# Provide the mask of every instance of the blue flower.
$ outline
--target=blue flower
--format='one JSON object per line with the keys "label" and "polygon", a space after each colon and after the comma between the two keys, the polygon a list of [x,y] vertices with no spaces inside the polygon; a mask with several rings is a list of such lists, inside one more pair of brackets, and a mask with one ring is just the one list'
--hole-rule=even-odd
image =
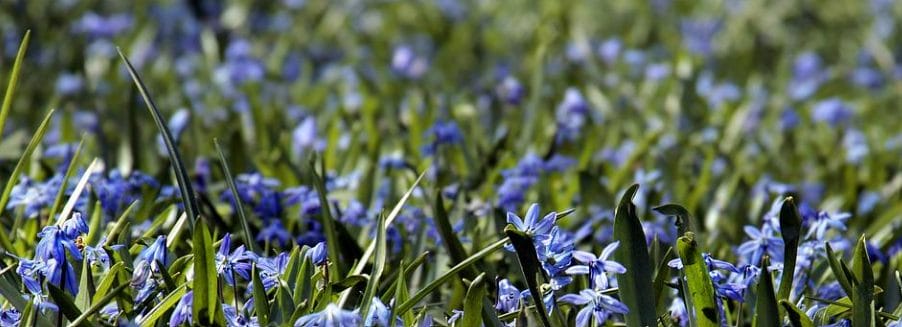
{"label": "blue flower", "polygon": [[814,105],[812,109],[811,116],[812,121],[817,122],[825,122],[834,127],[849,120],[852,116],[852,109],[843,101],[837,98],[831,98],[819,102]]}
{"label": "blue flower", "polygon": [[514,76],[506,76],[496,88],[496,94],[501,100],[510,105],[519,105],[524,97],[526,93],[525,89],[519,81]]}
{"label": "blue flower", "polygon": [[[167,125],[175,142],[178,142],[189,123],[191,118],[190,113],[187,109],[180,109],[173,114],[167,122]],[[157,147],[158,151],[161,155],[168,156],[168,152],[162,134],[157,134],[156,138],[157,140]]]}
{"label": "blue flower", "polygon": [[424,146],[424,153],[428,155],[432,155],[436,153],[441,145],[452,145],[461,144],[463,141],[463,136],[456,122],[452,121],[436,121],[430,129],[426,131],[425,136],[427,138],[431,138],[430,142]]}
{"label": "blue flower", "polygon": [[143,195],[143,190],[148,189],[155,189],[159,187],[158,182],[152,177],[136,171],[132,172],[128,177],[124,177],[119,170],[112,170],[106,178],[101,174],[92,175],[92,187],[100,202],[105,214],[109,217],[115,217],[133,202],[140,199]]}
{"label": "blue flower", "polygon": [[577,314],[576,321],[576,326],[582,327],[589,326],[590,319],[594,318],[596,325],[606,322],[612,314],[625,314],[629,312],[627,306],[618,300],[599,291],[591,289],[585,289],[576,294],[567,294],[560,297],[559,302],[568,303],[577,306],[584,306]]}
{"label": "blue flower", "polygon": [[395,48],[391,61],[391,67],[392,71],[402,77],[410,79],[418,79],[428,70],[428,62],[425,58],[418,55],[409,46],[403,45]]}
{"label": "blue flower", "polygon": [[550,212],[539,220],[540,210],[539,205],[534,203],[528,209],[524,219],[511,212],[507,212],[507,223],[513,225],[516,230],[523,232],[530,236],[537,245],[550,238],[552,229],[556,221],[557,215],[555,212]]}
{"label": "blue flower", "polygon": [[291,238],[291,236],[282,224],[280,220],[276,219],[269,219],[269,224],[258,233],[256,237],[256,241],[261,242],[268,242],[272,244],[276,244],[280,247],[286,246]]}
{"label": "blue flower", "polygon": [[62,183],[62,175],[56,175],[43,183],[33,181],[29,178],[24,176],[20,178],[20,182],[12,188],[7,206],[8,210],[21,206],[25,206],[25,216],[32,218],[37,217],[41,210],[50,207],[55,200],[56,194]]}
{"label": "blue flower", "polygon": [[139,303],[147,299],[161,282],[158,277],[162,269],[166,269],[169,264],[169,257],[166,245],[166,236],[158,236],[158,238],[149,246],[140,252],[135,261],[134,266],[134,270],[131,282],[131,286],[137,290],[135,301]]}
{"label": "blue flower", "polygon": [[749,236],[750,240],[743,243],[737,249],[737,254],[747,259],[749,263],[755,263],[759,262],[764,254],[769,254],[774,261],[782,262],[783,258],[782,254],[784,245],[782,240],[770,226],[766,224],[760,230],[752,226],[745,226],[744,231]]}
{"label": "blue flower", "polygon": [[558,106],[556,110],[556,118],[558,130],[556,142],[560,143],[564,141],[574,141],[580,134],[582,129],[587,123],[590,107],[588,103],[583,97],[581,92],[578,89],[570,87],[565,92],[564,98]]}
{"label": "blue flower", "polygon": [[851,218],[851,214],[843,212],[837,213],[829,213],[824,211],[820,211],[814,216],[805,222],[808,229],[805,238],[814,238],[815,240],[826,241],[826,235],[828,230],[843,231],[847,230],[846,223],[849,218]]}
{"label": "blue flower", "polygon": [[622,41],[616,38],[613,38],[606,40],[599,45],[597,50],[598,54],[606,64],[610,65],[614,64],[618,57],[623,47]]}
{"label": "blue flower", "polygon": [[227,325],[229,327],[259,327],[258,318],[254,317],[249,318],[239,312],[234,306],[227,304],[223,304],[223,311]]}
{"label": "blue flower", "polygon": [[270,258],[266,257],[259,257],[256,263],[265,289],[269,290],[278,284],[286,268],[288,261],[288,253],[283,252],[275,257]]}
{"label": "blue flower", "polygon": [[[592,282],[592,287],[599,287],[602,283],[606,284],[606,273],[612,273],[621,274],[626,272],[626,268],[622,265],[612,260],[607,260],[610,256],[619,246],[619,240],[606,246],[597,257],[591,253],[583,251],[573,251],[573,258],[584,265],[575,265],[567,269],[567,273],[572,274],[589,274]],[[599,279],[605,279],[601,282]]]}
{"label": "blue flower", "polygon": [[234,275],[236,274],[247,280],[251,279],[250,275],[252,263],[256,257],[254,253],[246,250],[243,244],[230,253],[231,241],[231,234],[227,233],[223,238],[218,252],[216,253],[215,260],[218,274],[223,278],[228,285],[235,285]]}
{"label": "blue flower", "polygon": [[174,327],[182,325],[186,323],[189,325],[192,324],[192,315],[193,295],[193,291],[188,291],[179,301],[176,306],[171,316],[169,323],[169,327]]}
{"label": "blue flower", "polygon": [[47,226],[37,235],[40,239],[35,249],[35,260],[44,262],[48,265],[43,276],[56,286],[61,286],[65,279],[65,289],[72,294],[77,294],[78,290],[77,273],[67,257],[66,252],[75,260],[82,260],[82,254],[76,245],[74,238],[69,238],[58,226]]}
{"label": "blue flower", "polygon": [[0,311],[0,327],[18,327],[21,319],[21,313],[17,309],[13,308],[8,308],[10,309]]}
{"label": "blue flower", "polygon": [[386,306],[378,297],[374,297],[367,315],[365,319],[364,326],[371,327],[379,326],[380,327],[387,327],[402,326],[403,323],[400,317],[396,317],[394,323],[390,323],[391,319],[391,313],[390,306]]}
{"label": "blue flower", "polygon": [[360,317],[357,311],[350,311],[342,309],[333,303],[329,303],[323,311],[306,315],[301,317],[294,322],[294,327],[317,327],[321,326],[344,327],[355,327],[360,325]]}
{"label": "blue flower", "polygon": [[319,242],[312,248],[307,253],[307,255],[316,266],[320,266],[326,263],[328,256],[328,250],[325,242]]}
{"label": "blue flower", "polygon": [[523,296],[521,291],[510,283],[509,279],[503,279],[498,282],[498,297],[495,305],[495,309],[502,313],[509,313],[518,310],[519,308],[520,301]]}

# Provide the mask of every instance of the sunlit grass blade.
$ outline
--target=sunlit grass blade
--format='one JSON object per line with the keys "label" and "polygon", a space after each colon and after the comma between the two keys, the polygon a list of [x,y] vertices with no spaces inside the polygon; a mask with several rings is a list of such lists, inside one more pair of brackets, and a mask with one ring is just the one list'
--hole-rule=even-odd
{"label": "sunlit grass blade", "polygon": [[465,327],[478,327],[482,325],[482,315],[483,299],[486,295],[485,285],[484,283],[485,273],[482,273],[472,281],[468,289],[464,302],[464,312],[460,326]]}
{"label": "sunlit grass blade", "polygon": [[853,286],[853,292],[850,296],[853,304],[853,312],[852,319],[853,327],[864,326],[874,326],[876,318],[874,288],[875,282],[873,270],[869,256],[865,237],[861,236],[858,241],[852,258],[854,279],[851,281]]}
{"label": "sunlit grass blade", "polygon": [[813,321],[801,310],[796,306],[786,300],[780,300],[779,303],[783,308],[790,323],[791,327],[814,327]]}
{"label": "sunlit grass blade", "polygon": [[126,56],[122,52],[118,47],[117,51],[124,62],[129,73],[153,118],[156,125],[162,136],[168,152],[170,161],[175,174],[190,226],[193,228],[196,220],[200,211],[190,179],[171,132],[168,127],[164,118],[156,106],[149,92],[136,70]]}
{"label": "sunlit grass blade", "polygon": [[102,161],[96,157],[85,171],[76,186],[59,215],[56,222],[57,225],[61,225],[70,215],[78,202],[78,199],[84,191],[92,175],[96,172],[102,171],[104,166]]}
{"label": "sunlit grass blade", "polygon": [[504,247],[508,240],[506,237],[487,246],[482,250],[472,255],[464,261],[454,266],[434,280],[420,289],[407,300],[399,304],[394,314],[402,315],[412,308],[424,298],[448,281],[458,273],[470,265],[495,252]]}
{"label": "sunlit grass blade", "polygon": [[24,59],[25,54],[29,43],[31,32],[30,30],[26,30],[25,34],[19,46],[17,53],[8,81],[7,87],[2,104],[0,107],[0,131],[3,131],[12,103],[14,93],[18,84],[18,80]]}
{"label": "sunlit grass blade", "polygon": [[[683,265],[683,271],[688,292],[686,296],[691,298],[691,307],[687,308],[689,311],[690,321],[694,322],[693,326],[704,327],[711,327],[720,326],[720,322],[716,305],[716,294],[706,265],[701,252],[695,239],[694,233],[690,232],[685,235],[678,238],[677,243],[678,252]],[[687,299],[686,303],[690,303],[690,299]]]}
{"label": "sunlit grass blade", "polygon": [[237,214],[242,230],[246,247],[249,251],[257,253],[256,248],[256,243],[252,236],[248,222],[244,209],[243,202],[238,194],[238,190],[229,167],[229,165],[219,143],[218,139],[214,138],[213,142],[219,157],[222,170],[229,188],[233,195],[232,197]]}
{"label": "sunlit grass blade", "polygon": [[360,308],[363,317],[367,317],[373,297],[375,297],[387,258],[387,231],[385,227],[385,216],[380,214],[376,227],[376,247],[373,266],[361,301]]}
{"label": "sunlit grass blade", "polygon": [[193,295],[193,305],[192,309],[193,319],[201,324],[208,325],[220,324],[224,321],[223,312],[219,309],[220,303],[217,292],[218,278],[214,258],[214,249],[210,234],[205,224],[197,224],[192,236],[193,244],[194,279],[192,283]]}
{"label": "sunlit grass blade", "polygon": [[155,326],[157,321],[180,300],[187,292],[186,284],[183,284],[164,298],[146,315],[140,320],[138,322],[141,327],[150,327]]}
{"label": "sunlit grass blade", "polygon": [[650,326],[655,326],[656,308],[651,274],[653,268],[650,261],[646,237],[632,200],[640,185],[636,184],[625,191],[615,212],[613,239],[620,242],[620,247],[614,254],[615,260],[627,268],[625,273],[617,277],[619,288],[620,299],[631,310],[625,316],[627,325]]}
{"label": "sunlit grass blade", "polygon": [[779,218],[781,232],[784,243],[784,265],[778,293],[777,294],[779,300],[789,300],[790,295],[792,288],[799,243],[801,238],[802,219],[792,197],[789,197],[784,200],[780,211]]}
{"label": "sunlit grass blade", "polygon": [[774,289],[773,280],[771,273],[768,267],[770,263],[769,257],[765,256],[762,261],[760,274],[757,289],[755,315],[754,319],[756,323],[755,327],[781,327],[780,323],[781,319]]}
{"label": "sunlit grass blade", "polygon": [[547,327],[551,326],[549,316],[543,302],[544,297],[542,292],[539,287],[542,283],[546,282],[547,278],[538,259],[533,242],[532,238],[523,232],[518,230],[509,224],[504,230],[511,242],[516,252],[519,263],[533,301],[537,304],[535,308],[542,322],[543,326]]}

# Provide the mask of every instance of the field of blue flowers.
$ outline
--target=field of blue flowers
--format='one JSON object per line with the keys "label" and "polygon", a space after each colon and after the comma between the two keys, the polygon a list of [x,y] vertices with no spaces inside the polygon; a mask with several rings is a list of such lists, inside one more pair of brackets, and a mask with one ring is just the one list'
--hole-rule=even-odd
{"label": "field of blue flowers", "polygon": [[344,0],[212,1],[6,0],[0,8],[0,326],[794,326],[902,326],[902,19],[902,1],[647,0],[482,1],[478,0]]}

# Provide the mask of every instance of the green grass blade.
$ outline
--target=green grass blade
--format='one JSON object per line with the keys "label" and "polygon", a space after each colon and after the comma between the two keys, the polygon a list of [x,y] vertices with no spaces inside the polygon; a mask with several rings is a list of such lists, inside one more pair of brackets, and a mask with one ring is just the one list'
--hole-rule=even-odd
{"label": "green grass blade", "polygon": [[171,132],[168,127],[164,118],[156,106],[151,97],[148,90],[135,69],[126,56],[122,52],[118,47],[117,51],[124,62],[129,73],[153,118],[162,136],[168,152],[170,161],[175,174],[190,226],[193,228],[196,220],[200,211],[190,179],[182,160]]}
{"label": "green grass blade", "polygon": [[152,309],[144,318],[138,322],[141,327],[152,327],[156,325],[156,321],[160,319],[164,314],[181,300],[181,299],[187,292],[186,284],[184,284],[169,294]]}
{"label": "green grass blade", "polygon": [[813,321],[807,316],[805,312],[801,311],[798,307],[791,303],[786,300],[780,300],[779,303],[782,307],[786,313],[788,319],[792,327],[814,327]]}
{"label": "green grass blade", "polygon": [[256,246],[257,246],[252,236],[242,201],[238,195],[238,190],[229,167],[229,165],[219,143],[218,139],[214,138],[213,142],[220,159],[220,163],[228,186],[233,195],[233,200],[242,229],[245,243],[249,251],[257,253]]}
{"label": "green grass blade", "polygon": [[[78,309],[74,302],[73,298],[66,292],[52,284],[47,283],[47,287],[49,292],[49,296],[58,307],[60,312],[68,319],[73,320],[78,319],[82,314],[81,310]],[[88,321],[83,321],[82,326],[94,326],[94,324]]]}
{"label": "green grass blade", "polygon": [[840,285],[843,289],[846,294],[850,296],[853,292],[852,284],[848,277],[846,270],[842,268],[843,264],[836,256],[829,242],[825,242],[825,248],[827,253],[827,257],[828,263],[835,277]]}
{"label": "green grass blade", "polygon": [[504,231],[510,240],[516,252],[519,264],[521,268],[530,293],[533,299],[536,304],[535,308],[544,327],[552,326],[549,317],[543,302],[543,295],[539,287],[547,278],[538,259],[532,238],[523,232],[515,229],[512,225],[508,225]]}
{"label": "green grass blade", "polygon": [[780,315],[773,284],[773,279],[770,270],[768,269],[769,263],[769,259],[766,255],[762,260],[761,271],[758,282],[755,315],[754,320],[757,327],[780,327]]}
{"label": "green grass blade", "polygon": [[855,252],[853,256],[853,272],[857,279],[853,283],[853,292],[850,296],[853,304],[852,313],[852,321],[853,327],[867,327],[874,326],[876,321],[874,288],[875,282],[873,269],[869,258],[865,236],[861,236],[855,248]]}
{"label": "green grass blade", "polygon": [[209,232],[205,224],[198,224],[195,228],[193,235],[194,273],[194,278],[192,288],[194,293],[192,312],[194,321],[204,325],[211,325],[223,321],[222,312],[219,308],[220,304],[217,293],[218,289],[218,278],[215,265],[213,243]]}
{"label": "green grass blade", "polygon": [[29,43],[31,31],[30,30],[26,30],[25,34],[20,44],[12,69],[10,73],[9,80],[2,104],[0,107],[0,131],[3,131],[12,103],[13,96],[18,83],[18,79],[24,58]]}
{"label": "green grass blade", "polygon": [[269,303],[267,298],[265,289],[256,264],[252,264],[252,281],[253,287],[254,309],[258,318],[259,322],[261,326],[267,326],[269,323]]}
{"label": "green grass blade", "polygon": [[109,303],[116,297],[120,295],[130,284],[124,283],[115,288],[110,292],[104,294],[104,296],[98,301],[94,303],[77,318],[72,320],[68,326],[71,327],[82,326],[82,323],[86,321],[90,317],[98,312],[105,306]]}
{"label": "green grass blade", "polygon": [[79,291],[75,299],[75,304],[79,309],[84,310],[88,309],[91,305],[91,298],[96,292],[91,268],[91,264],[87,256],[83,256],[82,266],[82,270],[80,278]]}
{"label": "green grass blade", "polygon": [[691,298],[692,307],[688,308],[691,321],[697,322],[690,325],[701,327],[713,327],[720,326],[715,300],[715,291],[706,265],[693,233],[689,232],[677,240],[677,248],[682,264],[688,291]]}
{"label": "green grass blade", "polygon": [[395,315],[403,315],[415,305],[424,298],[453,277],[458,273],[470,265],[499,250],[509,241],[506,237],[489,245],[482,250],[472,255],[466,260],[454,266],[446,272],[422,288],[408,299],[400,304],[395,311]]}
{"label": "green grass blade", "polygon": [[801,237],[802,219],[792,197],[788,197],[783,202],[779,216],[779,220],[782,237],[784,241],[784,266],[778,293],[778,300],[789,300],[793,284],[794,273],[799,244]]}
{"label": "green grass blade", "polygon": [[[456,233],[454,232],[444,205],[443,196],[439,190],[435,196],[434,204],[435,226],[441,236],[444,245],[451,259],[452,263],[456,264],[465,260],[468,256]],[[475,269],[464,269],[464,278],[475,278],[476,274]]]}
{"label": "green grass blade", "polygon": [[462,320],[460,324],[461,327],[477,327],[482,326],[482,315],[483,299],[486,295],[485,282],[484,284],[485,273],[482,273],[473,280],[468,289],[464,302],[464,307]]}
{"label": "green grass blade", "polygon": [[[337,270],[329,274],[329,282],[335,282],[339,276],[345,269],[341,268],[346,265],[339,257],[342,247],[338,239],[334,223],[335,221],[332,216],[330,203],[328,200],[324,181],[322,177],[316,170],[315,157],[310,162],[309,166],[313,183],[318,194],[321,208],[319,218],[325,235],[328,252],[328,259]],[[365,262],[361,262],[360,265],[365,265]]]}
{"label": "green grass blade", "polygon": [[617,276],[620,298],[630,311],[625,316],[627,325],[644,326],[655,326],[656,306],[653,295],[652,276],[653,267],[650,262],[649,253],[644,232],[632,200],[640,185],[636,184],[625,191],[615,212],[614,225],[614,240],[620,241],[620,247],[614,254],[615,260],[627,268],[625,273]]}
{"label": "green grass blade", "polygon": [[378,289],[380,280],[385,266],[387,255],[387,234],[384,215],[380,215],[377,225],[376,240],[375,238],[376,246],[373,267],[363,295],[361,304],[359,308],[362,312],[361,317],[367,317],[373,297],[375,297],[376,290]]}

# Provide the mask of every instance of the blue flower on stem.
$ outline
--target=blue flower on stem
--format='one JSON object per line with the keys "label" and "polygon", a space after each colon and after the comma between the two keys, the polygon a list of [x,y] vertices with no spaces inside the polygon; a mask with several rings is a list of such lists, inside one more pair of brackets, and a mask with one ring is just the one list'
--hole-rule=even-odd
{"label": "blue flower on stem", "polygon": [[179,301],[176,306],[171,316],[169,323],[169,327],[174,327],[182,325],[186,323],[191,326],[192,322],[192,315],[193,295],[193,291],[188,291]]}
{"label": "blue flower on stem", "polygon": [[312,248],[307,253],[307,255],[316,266],[320,266],[326,263],[328,256],[328,250],[325,242],[319,242]]}
{"label": "blue flower on stem", "polygon": [[227,325],[229,327],[259,327],[258,318],[254,317],[249,318],[244,315],[236,310],[234,306],[227,304],[223,304],[223,311]]}
{"label": "blue flower on stem", "polygon": [[502,313],[509,313],[518,310],[520,302],[524,294],[519,289],[512,285],[508,279],[503,279],[498,282],[498,297],[495,305],[495,309]]}
{"label": "blue flower on stem", "polygon": [[231,234],[227,233],[223,238],[218,251],[215,256],[216,267],[218,273],[225,281],[229,285],[235,285],[234,275],[236,274],[247,280],[251,279],[250,274],[252,263],[256,257],[254,253],[246,250],[243,244],[231,252],[229,250],[231,246]]}
{"label": "blue flower on stem", "polygon": [[19,326],[21,318],[21,314],[18,310],[14,308],[9,309],[0,311],[0,327],[14,327]]}
{"label": "blue flower on stem", "polygon": [[134,271],[131,282],[131,286],[138,290],[136,297],[136,302],[140,303],[147,299],[160,283],[160,272],[169,265],[169,257],[166,245],[166,236],[159,236],[152,244],[140,252],[135,260]]}
{"label": "blue flower on stem", "polygon": [[[552,228],[556,221],[557,215],[554,211],[549,213],[540,219],[540,208],[538,204],[532,204],[527,211],[524,219],[511,212],[507,212],[507,223],[513,225],[517,230],[525,233],[532,238],[534,242],[538,245],[551,237]],[[508,245],[508,250],[513,251],[512,245]]]}
{"label": "blue flower on stem", "polygon": [[372,327],[386,327],[403,326],[403,323],[400,317],[396,317],[394,323],[391,323],[391,311],[390,309],[393,305],[393,299],[388,306],[385,304],[377,297],[373,299],[363,326]]}

